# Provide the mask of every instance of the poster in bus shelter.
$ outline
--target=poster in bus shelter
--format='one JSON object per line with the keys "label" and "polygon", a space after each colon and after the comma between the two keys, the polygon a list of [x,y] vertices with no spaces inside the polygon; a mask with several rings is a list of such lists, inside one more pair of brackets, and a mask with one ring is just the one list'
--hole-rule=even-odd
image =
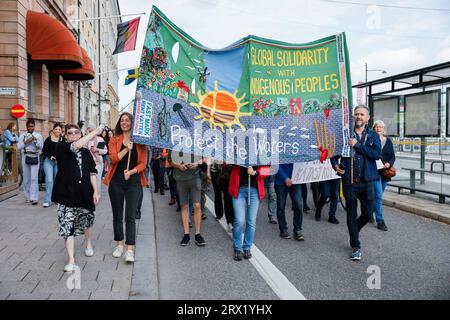
{"label": "poster in bus shelter", "polygon": [[440,137],[441,109],[441,90],[435,90],[426,92],[407,95],[405,97],[405,117],[404,115],[405,123],[405,137]]}
{"label": "poster in bus shelter", "polygon": [[450,115],[450,88],[447,88],[446,93],[446,98],[447,96],[446,102],[446,106],[447,110],[446,115],[446,122],[447,126],[446,136],[449,137],[450,137],[450,123],[449,119]]}
{"label": "poster in bus shelter", "polygon": [[324,162],[335,155],[349,155],[348,140],[351,121],[351,113],[349,104],[352,100],[348,55],[345,34],[341,33],[305,44],[295,44],[249,36],[219,50],[214,50],[202,45],[173,23],[154,6],[148,26],[141,59],[134,111],[133,140],[138,143],[206,157],[239,165],[254,165],[307,162],[317,160]]}
{"label": "poster in bus shelter", "polygon": [[400,127],[400,97],[394,97],[392,98],[386,98],[375,100],[374,99],[372,108],[373,112],[373,121],[381,120],[385,123],[386,127],[386,134],[392,137],[399,137]]}

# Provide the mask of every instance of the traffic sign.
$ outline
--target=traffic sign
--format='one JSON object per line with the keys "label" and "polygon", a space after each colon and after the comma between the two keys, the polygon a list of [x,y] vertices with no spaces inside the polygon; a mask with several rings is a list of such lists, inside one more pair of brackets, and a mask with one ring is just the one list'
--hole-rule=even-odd
{"label": "traffic sign", "polygon": [[21,105],[15,105],[11,107],[11,114],[13,117],[18,119],[24,116],[26,111],[25,108]]}

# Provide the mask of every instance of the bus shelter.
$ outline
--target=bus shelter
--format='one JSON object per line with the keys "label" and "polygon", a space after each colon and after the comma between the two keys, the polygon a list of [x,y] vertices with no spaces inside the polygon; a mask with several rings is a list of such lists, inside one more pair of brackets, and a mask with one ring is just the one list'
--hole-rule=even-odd
{"label": "bus shelter", "polygon": [[387,134],[393,141],[396,153],[396,162],[394,166],[397,170],[397,175],[388,186],[398,188],[399,193],[404,189],[412,193],[418,193],[424,196],[437,198],[443,204],[446,197],[450,197],[450,125],[449,121],[450,105],[450,61],[443,63],[418,69],[353,86],[354,89],[365,90],[371,118],[370,125],[377,120],[383,120],[386,125]]}

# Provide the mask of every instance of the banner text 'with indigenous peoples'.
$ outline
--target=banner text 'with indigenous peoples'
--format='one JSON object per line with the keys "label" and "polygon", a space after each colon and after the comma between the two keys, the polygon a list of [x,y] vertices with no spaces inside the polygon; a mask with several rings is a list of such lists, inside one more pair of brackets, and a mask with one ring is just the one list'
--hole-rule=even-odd
{"label": "banner text 'with indigenous peoples'", "polygon": [[254,165],[303,162],[318,160],[324,162],[335,154],[349,155],[347,144],[350,122],[349,101],[352,101],[347,48],[344,33],[305,44],[292,44],[249,36],[221,50],[212,50],[200,44],[171,22],[154,6],[148,27],[140,65],[134,112],[133,140],[138,143],[199,155],[240,165]]}

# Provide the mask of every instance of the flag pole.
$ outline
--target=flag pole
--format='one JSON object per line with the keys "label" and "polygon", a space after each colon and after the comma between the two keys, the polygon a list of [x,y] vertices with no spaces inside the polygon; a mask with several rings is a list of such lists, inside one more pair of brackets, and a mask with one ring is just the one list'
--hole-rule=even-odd
{"label": "flag pole", "polygon": [[87,21],[91,21],[109,19],[118,18],[132,16],[137,16],[146,15],[146,11],[142,13],[131,14],[119,15],[110,16],[100,17],[88,18],[72,20],[71,22],[74,23]]}
{"label": "flag pole", "polygon": [[128,153],[127,169],[127,173],[129,170],[130,163],[131,157],[131,150],[129,150]]}
{"label": "flag pole", "polygon": [[250,196],[251,190],[251,177],[249,173],[248,175],[248,207],[250,207],[251,195]]}

